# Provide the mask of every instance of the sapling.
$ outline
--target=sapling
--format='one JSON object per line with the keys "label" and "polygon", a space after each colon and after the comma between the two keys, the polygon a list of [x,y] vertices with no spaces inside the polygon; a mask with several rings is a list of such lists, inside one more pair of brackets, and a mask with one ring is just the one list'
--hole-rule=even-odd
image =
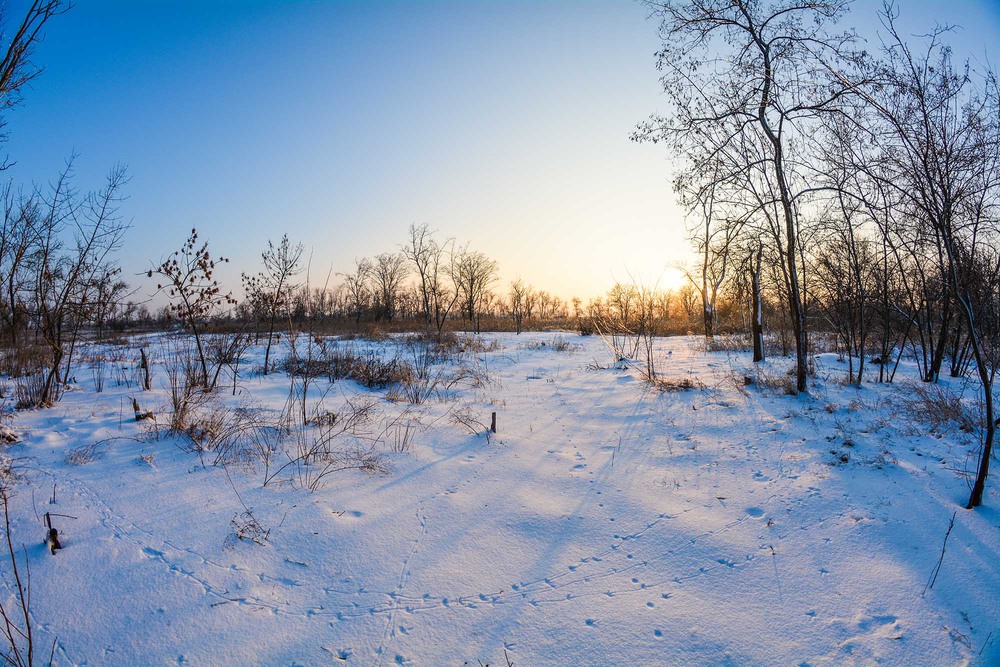
{"label": "sapling", "polygon": [[210,255],[207,242],[198,245],[198,233],[194,227],[180,250],[174,252],[158,265],[146,271],[149,279],[155,275],[163,278],[165,282],[157,284],[157,290],[166,292],[171,301],[168,307],[170,312],[180,318],[188,327],[194,336],[201,368],[201,385],[210,390],[208,368],[199,326],[200,321],[215,309],[225,304],[235,305],[236,301],[229,292],[223,293],[220,285],[213,276],[217,264],[229,262],[228,258],[220,257],[213,259]]}

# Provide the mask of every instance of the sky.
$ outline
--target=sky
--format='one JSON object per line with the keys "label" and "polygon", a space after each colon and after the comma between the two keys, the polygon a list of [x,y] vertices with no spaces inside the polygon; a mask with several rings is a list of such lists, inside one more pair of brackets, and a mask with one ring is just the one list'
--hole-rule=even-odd
{"label": "sky", "polygon": [[[52,20],[33,60],[46,69],[24,93],[24,104],[6,113],[8,140],[3,148],[17,164],[4,175],[19,184],[51,182],[73,153],[77,187],[96,188],[113,164],[126,164],[131,177],[122,213],[133,223],[120,256],[125,275],[148,295],[151,286],[137,275],[181,245],[192,227],[231,263],[219,273],[225,287],[239,291],[239,271],[256,272],[266,243],[285,235],[307,247],[313,284],[322,284],[329,273],[350,271],[355,258],[395,250],[406,240],[408,225],[427,223],[442,240],[451,237],[496,259],[504,286],[515,276],[565,298],[601,294],[616,280],[674,285],[674,265],[690,260],[683,211],[676,206],[670,184],[673,162],[663,146],[630,142],[635,125],[664,107],[653,56],[659,45],[657,25],[643,5],[625,0],[420,2],[80,0],[69,12]],[[955,52],[988,61],[1000,42],[1000,0],[901,0],[903,28],[925,33],[935,22],[959,24]],[[874,37],[877,1],[857,1],[847,23]],[[7,1],[4,16],[19,16],[26,3]]]}

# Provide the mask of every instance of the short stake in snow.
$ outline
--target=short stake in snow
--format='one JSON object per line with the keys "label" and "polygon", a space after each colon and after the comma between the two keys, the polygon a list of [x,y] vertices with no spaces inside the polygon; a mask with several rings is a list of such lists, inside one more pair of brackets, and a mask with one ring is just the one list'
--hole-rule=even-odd
{"label": "short stake in snow", "polygon": [[52,526],[50,514],[47,511],[45,515],[46,525],[48,530],[45,542],[48,544],[51,554],[54,555],[56,550],[62,548],[58,535],[58,531]]}
{"label": "short stake in snow", "polygon": [[496,433],[497,431],[497,427],[496,423],[497,419],[497,414],[494,410],[494,412],[492,412],[491,423],[491,432]]}
{"label": "short stake in snow", "polygon": [[154,415],[152,411],[142,411],[139,405],[137,400],[133,397],[131,398],[134,410],[135,420],[137,422],[149,419],[153,419]]}

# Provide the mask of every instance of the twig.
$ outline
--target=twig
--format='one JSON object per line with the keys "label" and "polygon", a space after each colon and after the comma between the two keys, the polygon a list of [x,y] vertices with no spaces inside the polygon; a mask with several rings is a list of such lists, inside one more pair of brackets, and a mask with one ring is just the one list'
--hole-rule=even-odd
{"label": "twig", "polygon": [[953,527],[957,514],[957,510],[951,518],[942,546],[940,556],[932,575],[925,587],[922,593],[922,598],[928,589],[929,588],[933,588],[943,563],[947,542]]}
{"label": "twig", "polygon": [[986,640],[985,640],[983,645],[978,653],[978,656],[981,656],[986,647],[989,645],[991,636],[992,636],[993,632],[991,631],[987,636]]}

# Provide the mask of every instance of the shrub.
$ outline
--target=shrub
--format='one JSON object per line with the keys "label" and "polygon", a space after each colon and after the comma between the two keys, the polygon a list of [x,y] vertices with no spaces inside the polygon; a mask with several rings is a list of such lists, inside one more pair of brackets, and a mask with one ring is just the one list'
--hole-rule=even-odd
{"label": "shrub", "polygon": [[13,347],[0,348],[0,375],[4,375],[10,378],[19,378],[29,376],[38,375],[48,367],[51,357],[51,353],[47,347],[35,345],[18,345]]}
{"label": "shrub", "polygon": [[14,382],[14,409],[26,409],[39,405],[45,392],[45,379],[44,372],[38,372],[17,378]]}
{"label": "shrub", "polygon": [[963,403],[961,397],[946,387],[930,383],[914,383],[909,386],[911,396],[904,404],[911,419],[916,422],[926,423],[932,431],[939,431],[950,425],[955,425],[962,431],[971,432],[975,429],[984,426],[983,421],[975,415]]}
{"label": "shrub", "polygon": [[684,391],[691,390],[704,390],[706,385],[697,378],[692,378],[672,379],[655,377],[649,380],[650,384],[655,388],[662,392]]}

